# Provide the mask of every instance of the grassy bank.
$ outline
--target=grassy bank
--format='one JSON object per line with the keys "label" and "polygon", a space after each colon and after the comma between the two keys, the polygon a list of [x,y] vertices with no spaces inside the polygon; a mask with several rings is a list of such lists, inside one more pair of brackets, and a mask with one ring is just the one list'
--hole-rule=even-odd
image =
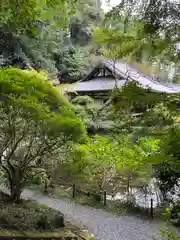
{"label": "grassy bank", "polygon": [[79,231],[79,228],[73,222],[73,224],[68,220],[64,219],[64,215],[61,212],[53,210],[45,205],[39,204],[35,201],[23,200],[18,204],[12,203],[9,201],[9,197],[4,193],[0,193],[0,236],[16,236],[39,237],[76,237],[75,231]]}
{"label": "grassy bank", "polygon": [[43,232],[44,231],[39,232],[35,231],[37,232],[31,231],[18,231],[7,229],[0,229],[0,236],[5,236],[18,237],[16,236],[21,237],[19,236],[28,237],[73,237],[77,236],[70,231],[62,230],[58,232],[45,232],[47,231]]}
{"label": "grassy bank", "polygon": [[[20,204],[11,203],[8,196],[0,191],[0,209],[1,207],[0,216],[0,236],[12,236],[18,237],[16,236],[37,237],[76,237],[81,240],[83,238],[79,238],[81,235],[84,239],[91,240],[95,238],[91,238],[90,233],[86,229],[86,227],[79,224],[73,220],[67,218],[60,212],[50,208],[46,205],[40,204],[35,201],[25,200],[21,200]],[[38,186],[32,185],[31,189],[39,191],[43,191],[43,186]]]}

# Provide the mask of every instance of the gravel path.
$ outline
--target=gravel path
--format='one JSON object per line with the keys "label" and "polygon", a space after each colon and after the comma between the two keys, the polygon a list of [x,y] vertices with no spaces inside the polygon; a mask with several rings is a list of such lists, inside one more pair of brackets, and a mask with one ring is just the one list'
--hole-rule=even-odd
{"label": "gravel path", "polygon": [[[76,221],[81,224],[86,226],[95,236],[97,240],[152,240],[156,239],[157,240],[161,239],[158,233],[158,228],[160,228],[160,224],[153,225],[147,221],[143,221],[134,217],[124,216],[115,216],[110,213],[106,212],[102,210],[96,209],[86,206],[84,206],[63,200],[55,199],[43,195],[35,191],[29,190],[24,190],[23,194],[23,198],[35,200],[52,208],[61,211],[67,217]],[[4,190],[1,185],[0,188],[2,190]]]}

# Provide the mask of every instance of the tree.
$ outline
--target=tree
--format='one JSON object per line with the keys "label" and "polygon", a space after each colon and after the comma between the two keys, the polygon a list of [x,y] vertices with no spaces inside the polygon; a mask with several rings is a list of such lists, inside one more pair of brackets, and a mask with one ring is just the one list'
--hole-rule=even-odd
{"label": "tree", "polygon": [[82,120],[89,131],[95,128],[96,123],[93,121],[96,115],[98,110],[101,106],[100,104],[95,104],[95,103],[94,99],[88,96],[78,96],[73,99],[72,98],[72,103],[74,107],[74,109],[78,117]]}
{"label": "tree", "polygon": [[89,138],[87,142],[84,144],[79,145],[72,149],[73,156],[72,161],[69,162],[69,166],[71,167],[71,172],[76,173],[74,176],[76,179],[76,181],[84,179],[84,184],[88,183],[90,188],[99,191],[105,190],[111,188],[112,190],[118,187],[124,188],[129,198],[131,197],[131,189],[134,187],[139,187],[147,183],[152,175],[152,169],[151,162],[147,163],[147,159],[151,156],[157,151],[159,142],[155,139],[151,138],[143,138],[134,144],[130,136],[116,136],[116,138],[105,138],[97,135],[93,138]]}
{"label": "tree", "polygon": [[161,55],[161,60],[163,60],[163,57],[166,56],[168,61],[168,55],[169,53],[169,60],[172,60],[173,54],[178,59],[178,54],[176,51],[176,43],[179,41],[176,39],[170,39],[162,38],[156,34],[155,36],[149,35],[142,31],[144,24],[142,21],[136,19],[132,19],[132,22],[128,22],[126,28],[126,32],[124,32],[124,28],[113,28],[104,26],[95,28],[94,35],[95,41],[105,48],[105,55],[108,48],[112,55],[116,54],[116,59],[125,58],[130,58],[134,60],[141,61],[151,59],[153,60],[156,57]]}
{"label": "tree", "polygon": [[[11,14],[6,14],[6,20],[3,15],[0,18],[0,35],[1,39],[0,46],[0,53],[1,57],[0,62],[0,66],[4,67],[11,66],[23,69],[30,65],[32,67],[37,70],[43,70],[47,71],[50,78],[56,79],[60,77],[60,81],[71,81],[76,80],[84,76],[87,66],[89,63],[89,57],[86,50],[75,46],[71,42],[69,30],[69,22],[72,17],[74,11],[82,7],[82,3],[73,0],[71,1],[66,1],[66,3],[62,1],[46,1],[46,5],[43,5],[43,1],[29,1],[27,2],[23,1],[17,4],[13,1],[1,3],[0,7],[1,13],[7,9],[11,10]],[[18,14],[18,9],[21,9],[21,14]],[[88,21],[84,27],[90,23]]]}
{"label": "tree", "polygon": [[[112,95],[112,100],[114,108],[114,113],[117,114],[129,115],[133,116],[134,113],[138,113],[141,115],[137,118],[133,117],[128,119],[131,121],[126,124],[131,124],[131,126],[142,127],[147,129],[146,134],[158,131],[158,130],[163,132],[165,129],[173,126],[177,120],[179,114],[178,107],[180,99],[179,100],[180,94],[171,94],[154,92],[150,89],[144,89],[135,82],[129,82],[127,85],[120,89],[115,90]],[[132,132],[134,128],[131,128]]]}
{"label": "tree", "polygon": [[61,1],[34,1],[36,0],[21,1],[17,2],[13,0],[4,0],[6,1],[1,1],[0,6],[1,15],[0,20],[0,24],[6,27],[9,31],[14,33],[25,32],[30,32],[36,30],[40,27],[43,22],[49,22],[53,23],[56,22],[61,23],[61,27],[64,27],[65,22],[67,26],[67,19],[68,15],[74,8],[76,1],[72,0],[66,1],[67,2]]}
{"label": "tree", "polygon": [[172,33],[174,33],[174,35],[177,35],[179,24],[180,19],[179,14],[179,2],[174,2],[167,0],[161,0],[153,1],[155,0],[150,1],[146,0],[140,3],[140,2],[136,0],[130,1],[132,0],[122,0],[119,5],[118,5],[111,10],[111,11],[107,13],[107,17],[119,15],[123,12],[126,17],[125,21],[128,22],[128,18],[132,16],[132,14],[140,19],[144,21],[144,31],[149,34],[158,34],[163,30],[166,34],[164,35],[168,36],[168,35],[172,37]]}
{"label": "tree", "polygon": [[[160,142],[158,151],[154,155],[153,157],[149,157],[148,160],[152,167],[153,171],[153,175],[158,181],[159,188],[162,194],[164,201],[167,201],[169,193],[173,194],[175,187],[179,186],[178,179],[179,181],[179,152],[178,148],[179,140],[179,112],[180,94],[168,94],[164,93],[162,94],[150,91],[152,89],[143,89],[135,83],[131,82],[121,89],[116,89],[112,96],[112,102],[114,106],[114,113],[116,125],[115,132],[123,133],[126,129],[126,134],[133,134],[133,141],[136,142],[144,136],[145,137],[151,136]],[[140,112],[139,116],[133,117],[133,112]]]}
{"label": "tree", "polygon": [[103,109],[103,105],[101,102],[97,102],[92,98],[88,96],[78,96],[71,100],[74,107],[74,109],[77,115],[84,123],[86,127],[89,134],[96,134],[100,132],[103,133],[108,134],[113,127],[113,121],[110,120],[110,115],[111,111],[108,109]]}
{"label": "tree", "polygon": [[26,182],[25,183],[26,176],[31,169],[40,167],[44,158],[48,158],[55,157],[59,152],[64,143],[68,143],[68,141],[78,141],[82,136],[83,138],[84,131],[83,127],[76,117],[71,106],[51,85],[46,82],[42,76],[32,72],[15,69],[0,69],[0,94],[1,98],[0,109],[1,114],[0,121],[1,122],[0,129],[1,135],[0,139],[1,145],[0,151],[1,161],[1,166],[6,173],[11,193],[11,199],[14,201],[19,200],[21,192]]}
{"label": "tree", "polygon": [[179,124],[176,126],[174,126],[168,130],[168,132],[161,142],[159,155],[158,155],[156,159],[156,163],[160,162],[157,166],[156,164],[155,172],[155,176],[159,182],[159,188],[161,191],[163,197],[164,203],[168,200],[172,200],[172,197],[175,193],[175,188],[179,187],[180,169],[179,161],[180,159],[179,142],[180,144],[180,131]]}
{"label": "tree", "polygon": [[76,47],[72,45],[69,45],[65,46],[64,44],[63,48],[59,49],[56,53],[54,51],[53,58],[55,62],[55,65],[58,70],[59,75],[59,79],[61,83],[65,82],[70,83],[77,81],[84,77],[87,71],[87,67],[91,63],[89,54],[86,50],[79,47]]}
{"label": "tree", "polygon": [[90,0],[86,1],[82,0],[77,6],[76,11],[74,16],[70,19],[70,22],[69,27],[71,40],[73,44],[82,45],[87,45],[90,41],[92,37],[92,26],[100,23],[103,17],[103,12],[101,8],[101,4],[99,0]]}
{"label": "tree", "polygon": [[[130,61],[131,63],[135,61],[139,62],[144,65],[144,69],[151,64],[156,65],[156,74],[161,77],[163,69],[168,77],[163,75],[166,81],[172,81],[172,75],[176,74],[179,62],[179,52],[178,48],[179,38],[179,25],[180,21],[179,14],[179,3],[167,0],[151,1],[144,1],[141,3],[137,1],[122,0],[120,4],[107,14],[103,23],[102,26],[97,28],[94,33],[95,40],[106,50],[102,53],[107,55],[107,49],[110,56],[114,56],[118,59],[123,58]],[[174,72],[169,73],[170,67],[174,69]]]}

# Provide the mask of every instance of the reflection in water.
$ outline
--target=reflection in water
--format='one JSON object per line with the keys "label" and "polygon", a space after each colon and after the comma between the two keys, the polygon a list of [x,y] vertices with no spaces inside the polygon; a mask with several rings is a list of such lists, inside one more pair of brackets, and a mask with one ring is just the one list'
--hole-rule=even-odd
{"label": "reflection in water", "polygon": [[150,207],[151,199],[153,199],[153,206],[154,208],[161,205],[162,201],[162,197],[160,192],[157,186],[157,182],[155,179],[151,179],[151,180],[148,186],[147,187],[135,188],[130,189],[130,192],[127,192],[127,188],[123,187],[120,187],[116,189],[116,193],[114,193],[111,195],[107,195],[107,199],[112,200],[131,200],[135,204],[141,207],[148,208]]}

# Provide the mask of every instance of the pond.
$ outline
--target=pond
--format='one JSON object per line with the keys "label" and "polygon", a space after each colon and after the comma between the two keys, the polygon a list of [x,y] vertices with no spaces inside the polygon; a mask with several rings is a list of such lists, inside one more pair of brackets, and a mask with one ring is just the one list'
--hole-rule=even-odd
{"label": "pond", "polygon": [[112,195],[107,195],[107,199],[110,200],[126,200],[130,199],[132,201],[137,205],[144,208],[150,208],[151,203],[151,199],[153,199],[153,207],[156,208],[156,207],[161,205],[162,201],[162,196],[157,186],[157,182],[155,179],[151,179],[148,186],[145,188],[131,188],[128,194],[127,189],[128,188],[122,188],[122,187],[118,189],[119,191]]}

